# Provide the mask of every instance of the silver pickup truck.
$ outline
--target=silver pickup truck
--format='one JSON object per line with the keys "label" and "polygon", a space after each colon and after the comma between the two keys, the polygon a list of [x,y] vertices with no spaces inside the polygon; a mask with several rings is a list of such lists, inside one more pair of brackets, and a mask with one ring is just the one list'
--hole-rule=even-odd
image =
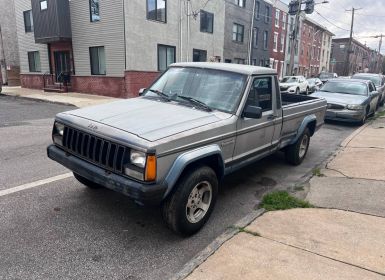
{"label": "silver pickup truck", "polygon": [[53,128],[52,137],[54,144],[47,147],[48,157],[72,170],[76,179],[90,188],[106,187],[128,196],[140,204],[156,204],[161,206],[164,220],[171,229],[183,235],[190,235],[198,231],[205,223],[213,210],[217,197],[219,183],[225,175],[277,151],[284,151],[288,162],[295,165],[300,164],[306,156],[311,137],[323,124],[327,104],[325,100],[308,96],[280,94],[277,73],[273,69],[251,66],[216,63],[178,63],[173,65],[137,98],[57,114]]}

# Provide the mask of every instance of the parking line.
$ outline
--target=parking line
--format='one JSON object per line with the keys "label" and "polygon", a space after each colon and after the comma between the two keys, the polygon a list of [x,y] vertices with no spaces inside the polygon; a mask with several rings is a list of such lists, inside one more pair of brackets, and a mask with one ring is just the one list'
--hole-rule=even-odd
{"label": "parking line", "polygon": [[29,183],[3,190],[0,191],[0,197],[10,194],[28,189],[34,188],[36,187],[50,183],[68,178],[74,175],[71,174],[73,173],[67,173],[60,175],[44,179]]}

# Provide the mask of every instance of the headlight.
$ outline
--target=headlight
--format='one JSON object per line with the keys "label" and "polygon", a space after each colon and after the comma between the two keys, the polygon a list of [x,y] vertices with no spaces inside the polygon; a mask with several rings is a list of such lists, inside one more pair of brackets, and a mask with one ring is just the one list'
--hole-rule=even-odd
{"label": "headlight", "polygon": [[124,166],[124,170],[125,174],[134,178],[144,181],[150,182],[156,180],[157,168],[157,159],[155,155],[149,155],[143,152],[132,150],[130,153],[130,162]]}
{"label": "headlight", "polygon": [[64,125],[58,122],[55,122],[53,132],[52,138],[53,136],[53,142],[59,145],[63,145],[64,126]]}
{"label": "headlight", "polygon": [[364,106],[360,105],[347,105],[347,109],[352,110],[361,111],[359,110],[364,110]]}
{"label": "headlight", "polygon": [[130,154],[130,163],[139,167],[144,168],[146,164],[146,154],[142,152],[132,150]]}

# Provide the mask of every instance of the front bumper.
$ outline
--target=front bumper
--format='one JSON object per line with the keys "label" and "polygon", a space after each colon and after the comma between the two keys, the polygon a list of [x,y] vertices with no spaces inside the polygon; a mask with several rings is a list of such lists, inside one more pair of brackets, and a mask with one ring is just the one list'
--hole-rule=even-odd
{"label": "front bumper", "polygon": [[156,205],[160,204],[167,189],[167,185],[163,184],[143,184],[116,174],[107,171],[77,157],[67,153],[54,145],[50,145],[47,149],[47,154],[49,158],[61,164],[72,171],[89,180],[112,190],[123,194],[129,197],[139,204],[144,205]]}
{"label": "front bumper", "polygon": [[362,120],[366,113],[365,111],[361,111],[347,110],[348,109],[342,110],[334,110],[328,109],[326,112],[325,119],[330,120],[342,121],[349,122],[358,122]]}

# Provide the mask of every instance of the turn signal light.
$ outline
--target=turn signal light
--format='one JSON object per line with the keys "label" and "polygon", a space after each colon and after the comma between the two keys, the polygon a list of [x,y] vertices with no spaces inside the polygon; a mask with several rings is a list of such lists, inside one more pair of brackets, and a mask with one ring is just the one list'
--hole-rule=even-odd
{"label": "turn signal light", "polygon": [[154,155],[148,155],[147,158],[147,162],[145,172],[145,181],[155,181],[156,177],[156,171],[157,167],[156,156]]}

